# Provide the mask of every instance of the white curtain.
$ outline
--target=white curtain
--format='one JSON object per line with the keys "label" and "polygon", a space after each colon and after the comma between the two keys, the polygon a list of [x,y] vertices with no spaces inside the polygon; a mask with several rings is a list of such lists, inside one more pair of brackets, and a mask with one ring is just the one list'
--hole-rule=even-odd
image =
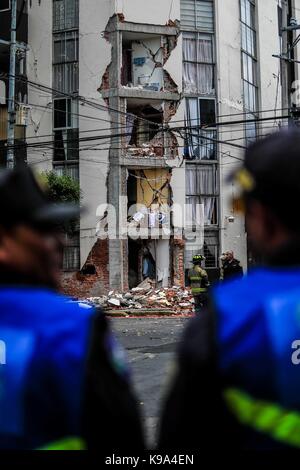
{"label": "white curtain", "polygon": [[200,118],[200,111],[198,108],[198,103],[200,107],[201,105],[201,99],[199,104],[199,100],[195,98],[186,99],[186,113],[187,141],[187,148],[189,157],[201,160],[205,160],[215,159],[215,145],[216,133],[215,131],[199,130],[197,126],[201,125]]}
{"label": "white curtain", "polygon": [[198,132],[196,128],[193,128],[193,126],[199,126],[198,99],[186,99],[186,126],[188,130],[187,132],[188,150],[189,156],[192,157],[196,156],[196,151],[199,145]]}
{"label": "white curtain", "polygon": [[183,49],[184,71],[183,69],[185,91],[191,93],[212,94],[214,91],[214,68],[211,64],[213,61],[213,54],[211,37],[205,36],[199,36],[185,33],[183,41]]}
{"label": "white curtain", "polygon": [[133,128],[135,120],[135,117],[129,114],[127,114],[126,117],[126,144],[128,145],[130,142],[132,135]]}
{"label": "white curtain", "polygon": [[198,168],[186,168],[186,204],[188,205],[187,212],[187,216],[191,218],[186,220],[199,221],[199,215],[197,205],[202,204],[204,209],[204,221],[205,225],[211,225],[215,223],[214,219],[216,206],[216,200],[215,196],[217,195],[217,178],[216,167],[213,165],[202,165]]}

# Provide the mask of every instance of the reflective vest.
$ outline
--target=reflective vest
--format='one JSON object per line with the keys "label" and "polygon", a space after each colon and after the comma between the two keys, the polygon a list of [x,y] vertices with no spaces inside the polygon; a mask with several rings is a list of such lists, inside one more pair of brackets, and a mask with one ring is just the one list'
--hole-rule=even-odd
{"label": "reflective vest", "polygon": [[300,365],[294,364],[300,356],[294,349],[297,345],[296,340],[300,340],[300,269],[282,270],[266,270],[260,269],[254,271],[245,278],[235,280],[214,290],[214,299],[216,310],[219,367],[224,385],[223,396],[226,406],[234,417],[242,426],[243,432],[250,432],[257,436],[258,441],[263,436],[279,447],[283,446],[300,448]]}
{"label": "reflective vest", "polygon": [[192,269],[190,269],[189,274],[189,278],[191,286],[191,290],[193,295],[198,295],[202,293],[206,293],[207,291],[208,285],[208,281],[207,272],[199,266],[198,265],[194,265]]}
{"label": "reflective vest", "polygon": [[80,434],[81,424],[81,406],[85,367],[94,308],[85,308],[51,291],[40,289],[5,288],[0,290],[0,343],[1,347],[0,376],[0,449],[82,449],[85,445]]}

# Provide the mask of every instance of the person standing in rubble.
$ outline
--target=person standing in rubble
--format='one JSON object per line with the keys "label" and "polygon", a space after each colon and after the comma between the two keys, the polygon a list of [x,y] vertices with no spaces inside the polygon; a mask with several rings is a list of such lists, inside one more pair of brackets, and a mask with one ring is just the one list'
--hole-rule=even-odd
{"label": "person standing in rubble", "polygon": [[0,342],[5,345],[7,356],[6,365],[1,365],[0,422],[0,450],[76,450],[87,449],[106,453],[112,450],[126,451],[130,449],[142,451],[144,447],[138,408],[132,393],[129,375],[122,351],[111,332],[108,322],[101,310],[76,302],[56,292],[59,284],[62,244],[61,223],[79,217],[78,206],[51,203],[28,166],[11,170],[2,170],[0,177],[1,214],[0,225]]}
{"label": "person standing in rubble", "polygon": [[192,293],[194,297],[195,303],[195,310],[198,314],[202,307],[207,306],[208,293],[209,283],[208,276],[206,270],[202,268],[202,262],[205,261],[205,257],[200,254],[193,256],[193,267],[189,271],[188,277],[191,288]]}

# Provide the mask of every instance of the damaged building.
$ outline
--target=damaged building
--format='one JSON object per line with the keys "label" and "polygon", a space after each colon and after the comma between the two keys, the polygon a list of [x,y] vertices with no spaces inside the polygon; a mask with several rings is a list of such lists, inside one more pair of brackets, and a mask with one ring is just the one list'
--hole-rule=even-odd
{"label": "damaged building", "polygon": [[[181,103],[182,81],[182,43],[180,33],[180,1],[176,0],[171,10],[169,5],[154,1],[150,14],[144,17],[146,2],[121,2],[113,0],[58,0],[37,2],[33,0],[28,7],[29,27],[29,76],[52,89],[38,95],[34,89],[29,89],[29,101],[32,105],[31,122],[27,134],[31,137],[48,134],[52,127],[54,135],[54,148],[31,153],[28,160],[39,170],[53,170],[59,174],[67,174],[80,181],[82,192],[82,205],[88,207],[81,217],[78,231],[68,238],[64,256],[64,291],[79,297],[95,296],[110,289],[125,290],[136,286],[147,277],[158,286],[184,285],[184,243],[182,237],[175,239],[176,225],[171,213],[172,204],[185,205],[185,179],[182,136],[172,130],[172,121],[184,121],[184,109]],[[117,227],[122,222],[127,235],[103,238],[98,236],[97,226],[106,225],[106,214],[108,206],[114,206],[117,216]],[[149,233],[131,237],[130,233],[141,226],[149,228]],[[90,136],[96,139],[85,143]]]}
{"label": "damaged building", "polygon": [[[181,44],[178,40],[180,32],[178,24],[170,21],[163,25],[150,23],[141,24],[131,21],[132,17],[125,14],[111,16],[105,31],[105,38],[112,47],[112,59],[103,77],[100,92],[107,104],[112,121],[112,138],[109,158],[111,163],[108,174],[108,203],[118,209],[118,224],[123,218],[129,235],[123,240],[109,239],[109,271],[110,287],[122,290],[135,287],[146,278],[150,278],[159,286],[168,286],[178,282],[184,284],[184,273],[174,275],[174,228],[171,219],[171,210],[174,200],[179,204],[184,205],[184,191],[179,182],[184,182],[184,168],[182,155],[179,150],[181,137],[172,132],[172,119],[180,119],[181,79],[177,83],[172,76],[172,71],[178,67],[173,53],[177,48],[181,56]],[[119,207],[124,197],[127,202],[126,207]],[[143,234],[141,228],[145,229]]]}
{"label": "damaged building", "polygon": [[[27,150],[27,161],[38,171],[54,170],[57,174],[66,174],[79,181],[82,194],[82,205],[86,207],[72,236],[68,236],[64,255],[63,276],[65,291],[77,297],[97,296],[112,289],[123,291],[136,286],[147,277],[160,288],[172,285],[183,287],[193,254],[200,252],[204,254],[210,279],[218,278],[219,256],[223,251],[233,250],[243,266],[247,268],[247,242],[244,217],[235,211],[231,201],[236,192],[235,186],[226,184],[226,179],[242,158],[244,145],[263,134],[264,128],[252,119],[273,115],[265,111],[281,107],[280,63],[272,55],[280,52],[280,0],[276,9],[273,0],[151,0],[32,0],[27,2],[28,30],[26,62],[28,117],[24,136],[34,142],[52,139],[52,144]],[[187,203],[187,219],[204,225],[204,239],[200,240],[182,231],[183,220],[170,209],[176,205],[182,208]],[[106,231],[110,206],[115,208],[118,232],[116,237],[99,237],[99,229]],[[291,15],[298,17],[297,0],[293,0]],[[270,131],[275,130],[283,121],[278,118]]]}

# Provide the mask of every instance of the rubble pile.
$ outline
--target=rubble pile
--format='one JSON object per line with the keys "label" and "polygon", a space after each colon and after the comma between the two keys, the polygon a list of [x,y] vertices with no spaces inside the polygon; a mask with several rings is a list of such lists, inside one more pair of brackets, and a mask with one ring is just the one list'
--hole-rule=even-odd
{"label": "rubble pile", "polygon": [[126,310],[131,312],[135,310],[138,315],[139,310],[167,310],[174,314],[189,314],[194,312],[194,300],[190,290],[191,289],[174,286],[170,288],[155,288],[152,280],[146,279],[137,287],[125,293],[121,293],[117,291],[111,291],[106,295],[99,297],[92,297],[86,300],[90,303],[95,305],[99,305],[106,310]]}
{"label": "rubble pile", "polygon": [[154,139],[148,143],[143,143],[139,148],[135,145],[131,145],[126,147],[126,153],[131,157],[163,157],[164,149],[162,144],[160,140],[154,141]]}

